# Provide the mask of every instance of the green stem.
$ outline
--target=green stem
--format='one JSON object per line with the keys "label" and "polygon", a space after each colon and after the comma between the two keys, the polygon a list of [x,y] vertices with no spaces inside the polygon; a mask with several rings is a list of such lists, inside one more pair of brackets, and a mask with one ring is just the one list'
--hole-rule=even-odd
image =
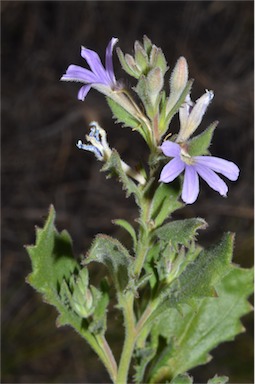
{"label": "green stem", "polygon": [[117,375],[117,365],[111,349],[104,335],[97,335],[96,338],[103,351],[103,356],[101,356],[101,359],[104,358],[103,362],[113,382],[115,382]]}
{"label": "green stem", "polygon": [[127,383],[128,378],[128,374],[134,348],[136,339],[135,318],[133,308],[134,297],[133,292],[126,300],[122,298],[118,301],[123,307],[123,312],[125,327],[125,339],[121,356],[119,366],[116,382],[116,384],[123,384]]}

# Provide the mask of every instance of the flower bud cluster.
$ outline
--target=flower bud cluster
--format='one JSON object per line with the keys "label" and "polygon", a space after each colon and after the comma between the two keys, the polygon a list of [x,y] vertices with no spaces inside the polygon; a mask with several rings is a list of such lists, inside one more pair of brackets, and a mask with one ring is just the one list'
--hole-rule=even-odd
{"label": "flower bud cluster", "polygon": [[70,282],[70,287],[72,291],[71,305],[72,305],[74,311],[80,316],[84,318],[87,318],[93,314],[100,298],[102,294],[93,286],[89,286],[89,277],[87,268],[83,268],[79,273],[77,278],[72,277],[72,279]]}

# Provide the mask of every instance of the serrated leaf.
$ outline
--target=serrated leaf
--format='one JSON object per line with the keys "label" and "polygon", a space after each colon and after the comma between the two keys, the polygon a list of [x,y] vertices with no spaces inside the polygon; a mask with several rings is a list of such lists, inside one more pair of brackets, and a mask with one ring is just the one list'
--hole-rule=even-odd
{"label": "serrated leaf", "polygon": [[188,304],[194,307],[199,304],[199,300],[205,297],[214,297],[217,295],[214,287],[217,281],[223,277],[232,268],[230,263],[232,255],[234,235],[227,233],[219,244],[207,250],[200,251],[194,261],[189,263],[181,274],[161,291],[159,295],[159,304],[147,320],[148,325],[154,320],[158,319],[163,315],[166,310],[174,307],[179,309],[181,304]]}
{"label": "serrated leaf", "polygon": [[100,234],[101,235],[97,235],[89,251],[85,260],[83,260],[82,264],[86,265],[92,262],[96,262],[103,263],[107,267],[109,271],[116,288],[117,292],[123,292],[127,286],[129,282],[129,276],[130,266],[133,260],[125,247],[117,240],[109,236]]}
{"label": "serrated leaf", "polygon": [[134,249],[135,247],[136,249],[137,242],[137,238],[135,230],[131,224],[125,220],[123,219],[117,219],[113,220],[113,223],[120,226],[126,230],[131,236],[133,240]]}
{"label": "serrated leaf", "polygon": [[58,293],[62,279],[68,279],[74,271],[80,269],[78,262],[74,258],[72,252],[72,242],[69,234],[65,231],[58,233],[54,226],[55,216],[55,210],[51,205],[48,218],[43,229],[37,229],[36,234],[36,242],[35,246],[30,246],[26,247],[27,250],[31,259],[33,272],[28,275],[27,282],[35,288],[39,292],[43,294],[45,300],[52,305],[57,305],[59,302],[59,297]]}
{"label": "serrated leaf", "polygon": [[188,151],[191,157],[192,156],[198,156],[208,154],[208,150],[209,146],[210,146],[214,131],[218,125],[218,121],[214,121],[204,132],[190,140],[188,143]]}
{"label": "serrated leaf", "polygon": [[[159,371],[153,375],[152,372],[153,383],[157,383],[157,377],[160,376],[160,381],[164,378],[174,377],[196,366],[207,363],[212,357],[207,354],[219,344],[225,341],[233,340],[236,335],[244,331],[240,318],[251,311],[251,306],[246,298],[253,292],[253,269],[232,268],[229,273],[222,278],[216,285],[216,289],[218,294],[217,298],[203,298],[195,311],[188,306],[182,306],[182,316],[176,310],[168,311],[166,316],[164,316],[158,326],[160,333],[172,343],[174,344],[173,352],[169,356],[167,367],[164,367],[166,376],[159,375]],[[216,377],[207,383],[225,383],[227,379],[226,377]]]}
{"label": "serrated leaf", "polygon": [[[50,207],[49,215],[43,229],[37,229],[36,236],[36,242],[35,246],[27,246],[26,248],[31,259],[33,271],[28,275],[26,281],[36,290],[41,293],[45,302],[56,307],[59,314],[57,321],[57,326],[69,325],[75,329],[90,345],[102,360],[107,367],[108,365],[105,354],[94,335],[88,330],[87,325],[81,317],[80,317],[71,309],[69,300],[71,296],[67,282],[71,275],[80,269],[78,262],[74,258],[72,252],[72,245],[71,238],[65,230],[59,234],[54,225],[55,215],[55,211],[53,206]],[[67,301],[60,297],[66,294]]]}
{"label": "serrated leaf", "polygon": [[114,148],[110,157],[102,168],[102,171],[108,171],[118,176],[119,180],[122,182],[123,186],[127,193],[127,197],[131,195],[133,193],[137,204],[140,205],[140,199],[141,193],[139,189],[136,185],[127,175],[124,171],[121,164],[121,160],[119,154]]}
{"label": "serrated leaf", "polygon": [[151,217],[154,222],[155,227],[159,227],[172,213],[184,205],[178,199],[180,191],[174,188],[169,184],[161,183],[154,194],[151,206]]}
{"label": "serrated leaf", "polygon": [[160,240],[162,244],[169,243],[175,248],[180,244],[186,246],[188,246],[190,242],[194,239],[197,233],[197,230],[206,228],[207,224],[204,219],[200,218],[193,218],[191,219],[187,219],[183,220],[173,221],[164,225],[160,227],[154,231],[155,236]]}

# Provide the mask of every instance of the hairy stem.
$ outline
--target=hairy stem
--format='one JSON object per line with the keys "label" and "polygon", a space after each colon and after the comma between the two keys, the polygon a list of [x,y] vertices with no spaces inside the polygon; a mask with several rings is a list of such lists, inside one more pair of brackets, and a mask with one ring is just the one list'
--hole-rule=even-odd
{"label": "hairy stem", "polygon": [[132,292],[126,300],[122,298],[118,301],[123,305],[123,312],[125,327],[125,339],[121,356],[119,366],[116,382],[116,384],[123,384],[127,383],[129,370],[136,339],[135,318],[133,307],[134,296]]}

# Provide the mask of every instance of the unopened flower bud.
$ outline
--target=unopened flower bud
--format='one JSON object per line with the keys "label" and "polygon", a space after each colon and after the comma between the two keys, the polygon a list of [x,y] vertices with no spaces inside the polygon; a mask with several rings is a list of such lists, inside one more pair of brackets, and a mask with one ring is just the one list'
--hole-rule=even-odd
{"label": "unopened flower bud", "polygon": [[188,78],[188,67],[186,59],[184,57],[180,57],[177,62],[172,72],[170,80],[170,94],[167,105],[166,114],[168,114],[178,101],[187,84]]}
{"label": "unopened flower bud", "polygon": [[162,73],[163,77],[168,69],[166,60],[164,55],[161,49],[153,45],[150,54],[150,66],[153,68],[158,67],[161,69]]}
{"label": "unopened flower bud", "polygon": [[153,68],[148,74],[147,79],[148,88],[149,92],[149,96],[153,105],[154,105],[159,94],[163,86],[164,80],[163,82],[163,77],[161,69],[159,67],[155,67],[157,68]]}
{"label": "unopened flower bud", "polygon": [[139,69],[141,74],[145,72],[149,65],[149,62],[148,57],[144,49],[138,41],[136,41],[134,46],[135,54],[135,61],[136,65]]}
{"label": "unopened flower bud", "polygon": [[210,103],[214,96],[213,91],[206,90],[206,93],[199,98],[196,102],[193,108],[185,101],[186,105],[182,106],[180,109],[184,108],[180,115],[181,119],[180,118],[181,128],[179,134],[177,138],[177,142],[183,142],[187,141],[192,134],[193,134],[200,124],[205,113]]}

